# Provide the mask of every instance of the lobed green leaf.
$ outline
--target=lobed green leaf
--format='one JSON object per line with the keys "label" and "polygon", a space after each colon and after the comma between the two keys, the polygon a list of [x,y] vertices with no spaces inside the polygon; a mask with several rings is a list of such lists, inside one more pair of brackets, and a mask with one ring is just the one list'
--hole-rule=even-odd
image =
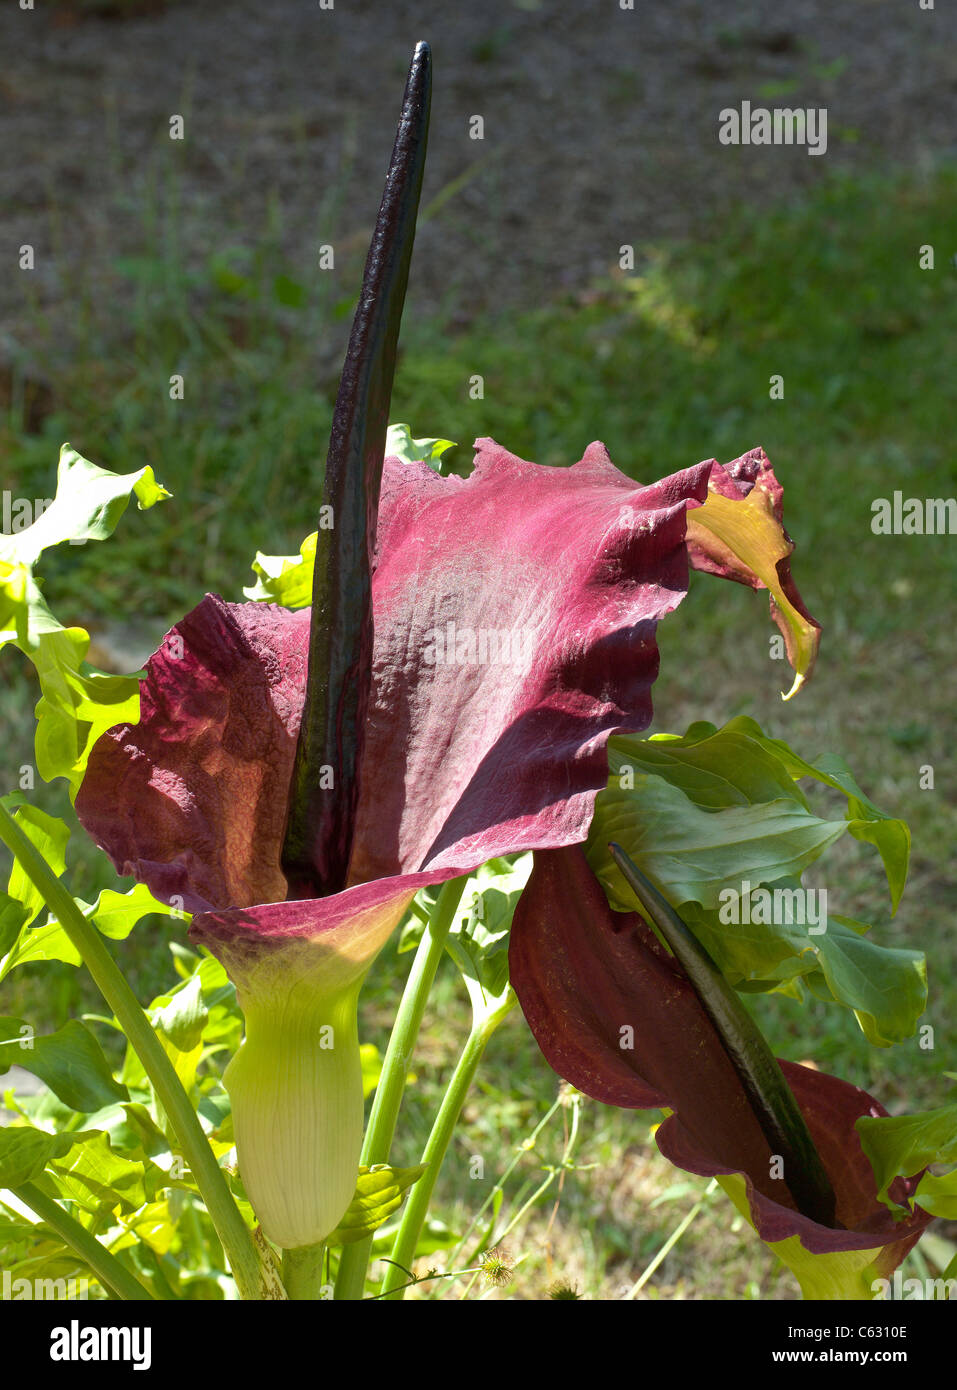
{"label": "lobed green leaf", "polygon": [[[888,1117],[861,1117],[856,1124],[863,1148],[874,1170],[880,1200],[893,1209],[900,1209],[889,1196],[889,1187],[897,1176],[911,1177],[930,1164],[957,1164],[957,1103],[925,1112]],[[935,1210],[922,1199],[922,1195],[952,1207],[957,1200],[957,1172],[943,1178],[923,1179],[915,1199],[929,1211]],[[939,1215],[945,1215],[945,1211],[934,1211]]]}
{"label": "lobed green leaf", "polygon": [[[616,840],[684,918],[733,985],[745,991],[777,990],[801,998],[800,980],[817,996],[853,1010],[869,1042],[886,1047],[912,1035],[927,998],[925,963],[920,952],[881,946],[867,937],[868,925],[833,913],[813,924],[790,909],[802,896],[801,874],[844,832],[875,845],[883,859],[895,910],[906,878],[910,839],[905,823],[886,816],[866,797],[841,759],[825,755],[812,764],[799,757],[781,740],[767,738],[755,721],[741,716],[720,729],[704,721],[691,725],[685,735],[621,736],[609,740],[610,783],[598,798],[585,854],[616,910],[628,910],[632,900],[607,847]],[[798,781],[809,776],[840,792],[847,800],[847,817],[839,820],[815,816]],[[787,911],[766,923],[749,900],[759,888],[778,894]]]}
{"label": "lobed green leaf", "polygon": [[37,670],[42,695],[37,707],[36,753],[37,769],[44,780],[65,777],[75,798],[93,743],[115,723],[136,721],[140,707],[137,675],[119,676],[97,671],[85,661],[90,635],[80,627],[65,628],[51,613],[32,568],[45,550],[59,543],[106,539],[113,531],[133,496],[142,511],[171,495],[156,480],[149,466],[123,476],[98,468],[66,444],[61,449],[56,497],[28,528],[0,537],[0,646],[15,644],[29,659]]}
{"label": "lobed green leaf", "polygon": [[61,1028],[50,1034],[34,1035],[31,1028],[20,1019],[0,1017],[0,1075],[15,1064],[36,1076],[66,1105],[76,1111],[88,1114],[117,1099],[129,1099],[126,1087],[115,1081],[110,1064],[93,1034],[78,1020],[70,1020]]}
{"label": "lobed green leaf", "polygon": [[404,1192],[426,1171],[426,1164],[408,1168],[393,1168],[388,1165],[375,1165],[370,1167],[360,1167],[355,1196],[338,1226],[327,1239],[330,1245],[354,1244],[372,1234],[400,1206]]}

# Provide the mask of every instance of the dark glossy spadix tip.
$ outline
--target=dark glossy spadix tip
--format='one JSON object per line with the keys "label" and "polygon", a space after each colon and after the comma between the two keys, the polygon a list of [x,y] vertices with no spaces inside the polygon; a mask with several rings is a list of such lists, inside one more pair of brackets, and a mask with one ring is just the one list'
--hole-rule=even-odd
{"label": "dark glossy spadix tip", "polygon": [[333,507],[333,528],[318,531],[309,652],[309,670],[282,860],[291,899],[330,895],[345,887],[353,838],[364,725],[370,692],[373,643],[371,580],[379,495],[398,339],[425,163],[431,92],[431,56],[428,44],[420,43],[413,54],[392,154],[338,390],[321,501]]}
{"label": "dark glossy spadix tip", "polygon": [[706,949],[657,889],[616,843],[608,847],[621,873],[641,905],[643,911],[682,966],[714,1028],[742,1084],[752,1110],[773,1154],[781,1156],[785,1183],[800,1213],[823,1225],[837,1230],[834,1190],[800,1109],[765,1039]]}

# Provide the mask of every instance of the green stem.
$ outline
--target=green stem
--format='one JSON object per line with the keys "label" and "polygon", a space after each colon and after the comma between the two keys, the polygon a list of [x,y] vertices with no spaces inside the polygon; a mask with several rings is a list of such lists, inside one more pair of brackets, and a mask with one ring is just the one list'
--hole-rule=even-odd
{"label": "green stem", "polygon": [[626,1295],[624,1301],[634,1300],[655,1271],[695,1219],[703,1207],[706,1200],[717,1187],[717,1179],[711,1179],[705,1191],[658,1251],[655,1256]]}
{"label": "green stem", "polygon": [[100,1282],[114,1292],[118,1298],[131,1301],[153,1300],[153,1295],[120,1262],[117,1258],[98,1241],[57,1202],[45,1194],[30,1181],[11,1189],[16,1197],[59,1235],[62,1240],[88,1265]]}
{"label": "green stem", "polygon": [[[578,1139],[581,1108],[579,1095],[572,1095],[572,1121],[558,1165],[549,1169],[544,1179],[515,1213],[503,1231],[493,1237],[493,1247],[499,1245],[523,1219],[526,1214],[536,1205],[558,1176],[570,1166],[572,1155]],[[466,1299],[478,1276],[474,1274],[461,1296],[462,1300]]]}
{"label": "green stem", "polygon": [[575,1096],[572,1107],[572,1121],[558,1165],[550,1170],[544,1181],[515,1213],[503,1231],[495,1237],[494,1244],[500,1244],[522,1220],[527,1212],[532,1209],[544,1192],[551,1184],[570,1164],[571,1158],[577,1143],[579,1131],[581,1110],[579,1098]]}
{"label": "green stem", "polygon": [[437,1177],[487,1042],[492,1030],[484,1026],[475,1026],[470,1033],[445,1093],[420,1161],[428,1167],[411,1189],[389,1258],[395,1263],[389,1265],[382,1284],[382,1293],[396,1299],[403,1297],[400,1286],[406,1284],[402,1272],[397,1266],[411,1268],[416,1248],[426,1217]]}
{"label": "green stem", "polygon": [[[463,876],[445,883],[440,890],[435,907],[417,950],[396,1017],[375,1095],[361,1156],[360,1163],[368,1166],[387,1162],[411,1060],[428,998],[452,923],[469,876]],[[336,1300],[357,1300],[363,1297],[372,1241],[372,1237],[343,1247],[335,1289]]]}
{"label": "green stem", "polygon": [[11,850],[80,955],[138,1057],[174,1129],[184,1157],[195,1178],[211,1220],[224,1249],[241,1298],[257,1300],[263,1296],[264,1284],[254,1243],[186,1093],[165,1050],[135,996],[95,927],[84,917],[66,887],[57,879],[47,862],[17,824],[5,806],[0,803],[0,838]]}
{"label": "green stem", "polygon": [[[459,1278],[468,1275],[476,1275],[482,1273],[482,1265],[471,1268],[440,1272],[433,1272],[421,1278],[411,1277],[391,1291],[371,1295],[364,1301],[375,1301],[390,1298],[391,1295],[412,1287],[420,1286],[427,1283],[437,1283],[442,1280]],[[400,1275],[409,1275],[411,1271],[399,1271]]]}
{"label": "green stem", "polygon": [[315,1245],[288,1249],[282,1251],[282,1277],[289,1299],[297,1301],[314,1301],[319,1297],[322,1281],[322,1272],[325,1249],[325,1243],[321,1242]]}
{"label": "green stem", "polygon": [[449,1252],[448,1261],[453,1264],[458,1259],[471,1233],[478,1223],[484,1213],[493,1202],[497,1193],[504,1192],[504,1187],[512,1173],[524,1157],[535,1148],[538,1138],[562,1104],[561,1097],[558,1097],[529,1136],[518,1148],[511,1161],[474,1215],[453,1249]]}

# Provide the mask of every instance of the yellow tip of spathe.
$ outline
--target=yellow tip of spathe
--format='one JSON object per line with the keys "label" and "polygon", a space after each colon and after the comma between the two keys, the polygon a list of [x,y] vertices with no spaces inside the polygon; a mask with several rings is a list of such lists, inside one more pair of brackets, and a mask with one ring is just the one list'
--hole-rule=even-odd
{"label": "yellow tip of spathe", "polygon": [[806,678],[803,673],[796,673],[793,683],[790,689],[786,694],[782,692],[781,697],[783,702],[789,701],[801,688],[804,685]]}

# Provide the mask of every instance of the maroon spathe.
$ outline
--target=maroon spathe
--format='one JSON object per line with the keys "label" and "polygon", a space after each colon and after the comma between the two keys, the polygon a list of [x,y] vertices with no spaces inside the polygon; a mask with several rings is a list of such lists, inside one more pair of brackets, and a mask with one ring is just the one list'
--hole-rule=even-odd
{"label": "maroon spathe", "polygon": [[[604,746],[609,734],[643,730],[651,720],[651,687],[658,672],[657,621],[675,608],[687,592],[686,508],[705,500],[712,463],[700,464],[643,488],[617,471],[599,443],[570,469],[546,468],[516,458],[489,441],[482,441],[471,477],[441,477],[424,465],[385,460],[373,588],[375,634],[372,700],[365,735],[351,885],[429,868],[470,869],[499,854],[584,841],[597,793],[608,777]],[[287,894],[279,860],[305,677],[309,614],[257,603],[229,604],[210,594],[171,632],[148,664],[138,725],[117,725],[95,745],[77,803],[78,816],[121,871],[143,880],[163,899],[178,895],[190,911],[276,902]]]}
{"label": "maroon spathe", "polygon": [[[886,1115],[884,1108],[864,1091],[815,1069],[782,1062],[785,1076],[804,1115],[835,1192],[840,1229],[824,1226],[798,1213],[786,1184],[787,1173],[773,1179],[770,1149],[717,1034],[688,979],[637,913],[613,913],[579,846],[537,854],[533,873],[514,915],[510,943],[510,977],[528,1023],[550,1065],[585,1094],[605,1103],[628,1108],[668,1108],[674,1112],[655,1132],[660,1151],[677,1166],[702,1175],[737,1173],[745,1175],[752,1220],[763,1240],[776,1243],[796,1234],[811,1253],[859,1249],[881,1249],[874,1262],[881,1274],[894,1269],[932,1218],[919,1209],[900,1223],[878,1199],[874,1176],[853,1125],[861,1115]],[[917,1186],[916,1180],[900,1181],[891,1189],[895,1201],[904,1202]]]}

